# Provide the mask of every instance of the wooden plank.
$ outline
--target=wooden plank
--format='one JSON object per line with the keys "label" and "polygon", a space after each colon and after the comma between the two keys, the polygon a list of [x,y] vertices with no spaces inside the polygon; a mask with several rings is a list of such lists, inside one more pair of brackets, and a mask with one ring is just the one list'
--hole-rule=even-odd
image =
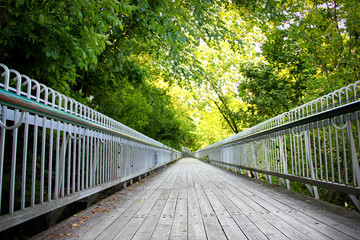
{"label": "wooden plank", "polygon": [[[252,200],[260,200],[259,197],[261,197],[263,203],[270,202],[272,203],[266,204],[267,208],[272,208],[272,213],[279,216],[283,219],[287,219],[288,224],[290,222],[295,227],[305,233],[312,235],[326,235],[327,237],[341,239],[351,239],[359,236],[359,229],[355,230],[339,221],[333,221],[338,217],[345,218],[326,211],[320,210],[320,214],[314,214],[314,212],[318,212],[319,209],[304,201],[300,201],[296,204],[294,204],[295,199],[283,194],[265,188],[253,182],[249,182],[238,190],[241,191],[251,192],[253,195]],[[239,185],[238,179],[233,179],[236,181],[229,181],[234,187]],[[320,215],[327,212],[327,218],[321,218]],[[289,218],[285,215],[286,212],[288,216],[291,214],[291,218],[295,220],[289,222]],[[285,205],[285,202],[290,202],[293,206]],[[278,209],[274,210],[271,206],[276,205]],[[345,220],[352,222],[354,225],[354,221],[347,219]],[[325,219],[325,223],[321,221]],[[312,217],[308,216],[309,213]]]}
{"label": "wooden plank", "polygon": [[[293,210],[287,211],[280,207],[272,205],[269,203],[269,199],[265,200],[257,196],[255,196],[251,198],[253,200],[260,205],[279,218],[280,218],[286,222],[298,231],[307,236],[308,238],[313,239],[331,239],[330,235],[331,231],[326,231],[326,235],[306,223],[306,222],[299,220],[301,219],[296,218],[291,214]],[[313,224],[314,227],[318,224]],[[347,238],[343,238],[341,239],[345,239]]]}
{"label": "wooden plank", "polygon": [[[302,222],[305,222],[312,225],[315,230],[321,232],[326,235],[332,238],[343,239],[354,239],[352,238],[358,239],[360,235],[359,229],[354,229],[341,222],[342,217],[335,214],[330,213],[323,209],[319,209],[314,207],[307,204],[303,205],[303,201],[298,201],[301,202],[297,205],[292,205],[293,209],[294,210],[290,210],[293,215]],[[293,199],[288,199],[280,197],[276,197],[278,201],[282,201],[285,205],[289,203],[288,201],[293,201]],[[360,224],[357,225],[360,227]]]}
{"label": "wooden plank", "polygon": [[161,211],[160,217],[156,224],[156,226],[151,237],[151,239],[157,240],[158,239],[167,239],[170,237],[170,233],[174,215],[176,206],[177,198],[179,193],[179,189],[177,188],[173,188],[175,189],[172,189],[164,207],[162,213]]}
{"label": "wooden plank", "polygon": [[213,188],[214,192],[219,198],[225,207],[239,227],[244,233],[248,239],[264,240],[268,238],[258,229],[254,223],[250,221],[250,219],[246,217],[240,209],[232,202],[230,198],[228,198],[224,192],[223,192],[218,188]]}
{"label": "wooden plank", "polygon": [[161,187],[163,191],[161,195],[157,200],[154,206],[150,211],[132,239],[135,240],[150,239],[153,233],[157,223],[158,222],[162,212],[168,199],[170,195],[171,190],[175,182],[177,176],[175,172],[172,172],[173,175],[170,181],[164,181]]}
{"label": "wooden plank", "polygon": [[201,214],[200,208],[197,195],[196,194],[195,187],[193,179],[193,174],[191,173],[189,174],[188,175],[188,238],[190,239],[199,240],[206,239],[206,234],[203,221]]}
{"label": "wooden plank", "polygon": [[156,202],[154,206],[149,213],[145,218],[145,219],[141,225],[132,239],[137,240],[150,239],[152,235],[158,221],[161,216],[161,213],[163,209],[170,194],[168,191],[166,191],[162,193],[160,197]]}
{"label": "wooden plank", "polygon": [[94,239],[112,223],[116,219],[122,215],[128,209],[133,205],[137,198],[140,198],[143,194],[145,190],[140,190],[133,196],[129,197],[121,198],[120,202],[114,206],[114,210],[108,213],[104,212],[101,212],[105,206],[98,204],[98,210],[95,206],[91,209],[97,216],[95,217],[89,210],[90,214],[85,214],[90,218],[86,223],[86,228],[83,227],[74,229],[71,233],[75,236],[80,236],[84,239]]}
{"label": "wooden plank", "polygon": [[134,214],[132,218],[130,218],[121,230],[117,234],[113,239],[122,240],[127,239],[131,239],[135,234],[138,229],[156,202],[163,192],[163,190],[161,190],[157,189],[148,199],[141,200],[138,202],[142,202],[144,203],[138,211]]}
{"label": "wooden plank", "polygon": [[[302,201],[283,191],[273,187],[267,187],[221,169],[194,159],[187,158],[181,160],[150,179],[143,185],[139,185],[135,188],[129,188],[123,192],[130,196],[122,196],[120,201],[113,204],[115,208],[105,214],[95,214],[81,228],[66,230],[70,235],[61,236],[54,234],[51,238],[66,239],[78,238],[83,239],[154,239],[237,239],[245,238],[254,239],[360,239],[360,223],[328,211],[323,207],[315,206],[305,201]],[[91,207],[85,214],[91,214]]]}
{"label": "wooden plank", "polygon": [[[280,217],[278,217],[272,213],[272,212],[260,205],[256,202],[251,199],[255,196],[250,197],[245,196],[240,199],[251,209],[251,210],[264,216],[264,218],[267,222],[273,226],[281,232],[287,237],[291,239],[309,239],[307,236],[297,230],[297,229],[290,225]],[[229,190],[233,192],[236,196],[237,194],[237,189],[231,188],[229,186]]]}
{"label": "wooden plank", "polygon": [[159,176],[147,192],[146,192],[139,198],[135,200],[131,207],[127,209],[114,220],[116,221],[112,220],[112,221],[108,226],[96,239],[103,239],[105,240],[110,238],[114,238],[130,220],[136,213],[144,204],[144,201],[150,197],[162,183],[166,179],[169,177],[171,172],[167,172],[169,173],[165,176],[157,175]]}
{"label": "wooden plank", "polygon": [[188,198],[187,191],[187,175],[188,169],[186,164],[185,166],[184,161],[180,163],[179,168],[180,168],[182,172],[180,173],[181,177],[180,183],[179,186],[180,187],[179,192],[177,199],[173,221],[171,228],[170,235],[170,239],[186,239],[188,234],[187,231],[188,231],[187,226],[188,226],[187,221],[188,218],[187,213],[187,196]]}
{"label": "wooden plank", "polygon": [[70,239],[70,236],[76,236],[77,238],[88,239],[94,239],[103,231],[108,227],[108,225],[118,217],[135,202],[143,196],[145,192],[155,186],[152,184],[156,179],[155,175],[151,175],[146,179],[141,182],[136,183],[131,187],[124,189],[105,199],[93,206],[77,214],[65,221],[57,225],[37,236],[33,239],[46,239],[61,238],[61,234],[67,238],[65,239]]}
{"label": "wooden plank", "polygon": [[[187,218],[188,220],[187,211],[187,188],[180,188],[179,194],[177,200],[175,211],[175,213],[172,225],[170,235],[170,239],[186,239],[187,237],[187,225],[188,227]],[[184,182],[184,178],[183,177],[182,182],[183,183]]]}
{"label": "wooden plank", "polygon": [[[284,234],[266,220],[264,215],[255,211],[245,203],[241,200],[242,196],[238,196],[233,193],[229,190],[225,188],[223,190],[224,193],[242,212],[246,216],[270,239],[288,239]],[[204,172],[212,171],[212,173],[206,175],[214,176],[216,173],[216,169],[212,169],[212,166],[207,165],[201,165],[201,169],[202,168]],[[215,179],[217,177],[211,177]]]}
{"label": "wooden plank", "polygon": [[[205,174],[197,174],[197,178],[201,183],[204,188],[207,188],[207,191],[205,193],[222,227],[225,234],[228,239],[247,239],[243,232],[242,231],[231,216],[231,215],[226,209],[223,204],[219,199],[220,199],[222,195],[221,194],[217,196],[213,191],[217,188],[216,187],[208,178]],[[209,176],[213,176],[212,174]]]}
{"label": "wooden plank", "polygon": [[[257,213],[266,214],[266,220],[282,232],[291,239],[310,239],[306,235],[299,231],[288,223],[288,222],[283,220],[282,216],[277,217],[277,216],[263,206],[252,200],[256,195],[249,196],[249,193],[251,193],[250,188],[245,191],[244,187],[240,188],[235,188],[230,180],[226,182],[227,177],[223,175],[219,175],[216,173],[214,173],[213,177],[208,179],[208,181],[214,181],[215,184],[217,184],[217,187],[222,189],[226,188],[242,199],[242,201],[246,204]],[[216,183],[213,179],[217,179]],[[262,202],[265,203],[267,202]]]}
{"label": "wooden plank", "polygon": [[[335,231],[327,226],[321,223],[317,222],[310,218],[296,217],[297,209],[289,208],[282,203],[275,201],[271,198],[258,192],[253,189],[248,189],[249,191],[253,191],[255,195],[250,198],[268,211],[282,219],[288,223],[299,231],[306,235],[310,238],[315,239],[328,239],[335,236],[342,239],[346,239],[346,236],[340,235]],[[263,199],[259,196],[262,195]],[[324,231],[320,231],[321,228]]]}
{"label": "wooden plank", "polygon": [[212,190],[209,190],[205,192],[207,196],[209,201],[212,206],[215,213],[224,231],[227,238],[230,239],[247,239],[246,237],[234,220],[224,206],[217,196],[216,196]]}
{"label": "wooden plank", "polygon": [[197,194],[201,213],[203,218],[204,225],[207,237],[209,240],[214,239],[226,239],[226,237],[213,210],[209,201],[205,193],[203,188],[200,184],[200,183],[197,182],[193,185],[195,185],[196,194]]}
{"label": "wooden plank", "polygon": [[155,229],[151,237],[151,239],[157,240],[158,239],[167,239],[170,237],[170,233],[173,221],[176,206],[179,193],[181,178],[182,180],[182,171],[178,170],[177,176],[176,180],[172,186],[172,188],[169,196],[164,207],[163,211],[161,212],[161,216],[158,221],[156,225]]}

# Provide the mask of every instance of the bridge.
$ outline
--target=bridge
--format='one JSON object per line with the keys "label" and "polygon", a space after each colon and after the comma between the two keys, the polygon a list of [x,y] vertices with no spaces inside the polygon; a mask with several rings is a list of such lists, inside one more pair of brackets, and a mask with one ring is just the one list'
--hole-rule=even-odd
{"label": "bridge", "polygon": [[[221,141],[192,153],[186,149],[179,152],[97,112],[0,63],[1,80],[0,84],[1,126],[0,137],[0,232],[5,233],[18,226],[41,216],[46,218],[50,224],[55,223],[66,207],[79,201],[87,203],[88,208],[34,237],[36,239],[70,238],[93,239],[360,239],[360,214],[319,200],[323,190],[343,193],[359,210],[360,182],[359,153],[360,141],[359,109],[360,81],[352,84]],[[93,199],[105,189],[122,189],[92,206]],[[290,190],[300,184],[306,186],[312,198]]]}

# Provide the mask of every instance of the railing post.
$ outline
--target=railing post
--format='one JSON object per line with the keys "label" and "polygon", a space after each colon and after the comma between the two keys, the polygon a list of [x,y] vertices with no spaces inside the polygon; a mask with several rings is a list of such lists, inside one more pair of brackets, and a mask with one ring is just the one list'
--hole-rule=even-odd
{"label": "railing post", "polygon": [[[0,213],[2,209],[2,193],[3,185],[2,187],[3,179],[3,172],[4,160],[5,140],[5,128],[1,126],[0,131]],[[2,67],[4,71],[1,75],[4,79],[4,90],[8,90],[9,84],[10,73],[8,68],[4,65],[0,63],[0,67]],[[7,108],[7,107],[3,105],[3,106],[0,105],[2,111],[1,112],[1,120],[4,125],[6,125],[6,119],[5,112]]]}
{"label": "railing post", "polygon": [[[255,154],[253,143],[254,142],[251,142],[251,146],[252,154],[253,159],[255,168],[257,168],[257,160]],[[254,173],[256,174],[256,178],[259,179],[259,173],[258,172]]]}
{"label": "railing post", "polygon": [[[354,186],[360,187],[360,171],[359,162],[355,145],[355,143],[351,126],[350,116],[349,115],[347,122],[348,120],[347,129],[347,133],[350,147],[352,163],[353,171]],[[360,211],[360,206],[359,199],[354,195],[349,194],[349,195],[351,199],[354,203],[358,210]]]}
{"label": "railing post", "polygon": [[[266,139],[262,140],[263,149],[264,153],[264,158],[266,166],[266,170],[270,171],[270,167],[268,159],[268,155],[267,148],[265,142],[265,140]],[[267,179],[270,184],[272,183],[272,177],[269,175],[264,174],[264,175]]]}
{"label": "railing post", "polygon": [[[283,164],[283,172],[284,174],[288,174],[287,158],[286,160],[285,156],[285,153],[283,152],[287,150],[284,148],[284,144],[282,136],[278,136],[279,142],[280,154],[280,158]],[[285,184],[286,188],[290,190],[290,183],[288,179],[285,179],[284,186]],[[284,179],[281,180],[284,181]]]}
{"label": "railing post", "polygon": [[[14,70],[9,70],[5,65],[0,64],[1,71],[0,84],[0,213],[0,232],[8,228],[75,201],[80,197],[86,197],[102,190],[133,178],[153,169],[153,159],[143,153],[143,146],[151,147],[159,156],[159,165],[173,160],[174,150],[89,108]],[[125,169],[117,168],[122,164],[123,156],[126,157]],[[124,139],[124,149],[118,142],[119,138]],[[116,137],[110,140],[110,144],[101,142],[108,139]],[[89,133],[81,135],[81,129]],[[8,180],[4,183],[5,175]],[[6,126],[9,122],[13,126]],[[140,164],[140,157],[144,160]],[[19,128],[24,122],[24,127]],[[139,145],[135,148],[135,143]]]}
{"label": "railing post", "polygon": [[[306,130],[304,131],[305,145],[306,159],[308,164],[310,168],[311,178],[315,180],[316,179],[315,176],[314,168],[312,158],[311,145],[309,131]],[[311,186],[307,184],[306,185],[313,196],[317,199],[319,199],[318,189],[317,186]]]}
{"label": "railing post", "polygon": [[[247,156],[245,145],[245,144],[240,145],[242,146],[243,151],[244,159],[246,162],[246,167],[249,167],[249,162]],[[252,175],[251,171],[247,170],[245,170],[248,176],[251,177]]]}

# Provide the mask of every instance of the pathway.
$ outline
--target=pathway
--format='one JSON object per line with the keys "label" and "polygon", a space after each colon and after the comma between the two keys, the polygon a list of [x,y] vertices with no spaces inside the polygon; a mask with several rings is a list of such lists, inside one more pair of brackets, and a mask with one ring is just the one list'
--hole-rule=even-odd
{"label": "pathway", "polygon": [[[184,158],[155,174],[113,195],[99,203],[44,232],[35,237],[35,239],[136,239],[140,240],[149,239],[251,239],[343,239],[360,239],[360,214],[341,209],[319,201],[299,195],[284,189],[257,182],[191,158]],[[336,209],[337,214],[327,209]]]}

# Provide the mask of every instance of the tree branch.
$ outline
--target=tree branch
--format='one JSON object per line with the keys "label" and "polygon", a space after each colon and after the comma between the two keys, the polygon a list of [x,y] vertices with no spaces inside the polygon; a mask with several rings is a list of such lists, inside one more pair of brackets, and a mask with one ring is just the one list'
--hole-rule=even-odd
{"label": "tree branch", "polygon": [[231,115],[231,111],[228,107],[225,101],[221,95],[218,91],[215,86],[206,76],[206,78],[209,82],[211,86],[216,93],[218,97],[224,106],[226,110],[226,112],[228,116],[226,118],[225,115],[218,104],[214,101],[217,106],[219,110],[231,127],[234,132],[237,133],[239,132],[235,121],[233,117]]}
{"label": "tree branch", "polygon": [[225,115],[218,104],[214,99],[213,101],[222,115],[223,117],[226,121],[234,133],[239,133],[234,128],[229,120]]}

